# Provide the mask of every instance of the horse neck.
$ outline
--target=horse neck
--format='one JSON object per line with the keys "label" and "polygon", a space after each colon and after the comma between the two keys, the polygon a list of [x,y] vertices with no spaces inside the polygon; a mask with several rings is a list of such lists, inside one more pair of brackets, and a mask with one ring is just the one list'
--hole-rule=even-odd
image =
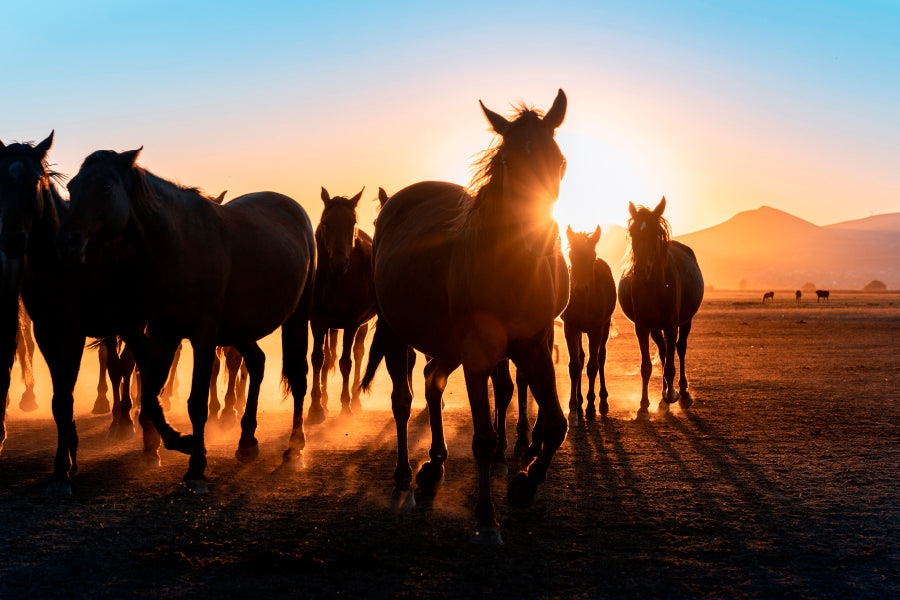
{"label": "horse neck", "polygon": [[37,193],[41,195],[43,208],[38,218],[34,223],[29,238],[28,253],[49,251],[55,254],[55,239],[61,224],[61,212],[66,205],[55,186],[52,182],[42,182],[39,187]]}

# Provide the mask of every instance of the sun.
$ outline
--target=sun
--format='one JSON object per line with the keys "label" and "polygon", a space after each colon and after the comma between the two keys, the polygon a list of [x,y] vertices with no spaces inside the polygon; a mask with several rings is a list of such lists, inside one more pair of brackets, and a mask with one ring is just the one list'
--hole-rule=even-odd
{"label": "sun", "polygon": [[562,230],[570,225],[577,231],[593,230],[597,225],[614,224],[624,225],[628,216],[628,203],[654,205],[666,191],[657,187],[657,179],[647,159],[626,144],[613,144],[600,137],[575,133],[564,134],[561,130],[558,136],[559,145],[567,159],[567,171],[561,183],[559,199],[553,212]]}

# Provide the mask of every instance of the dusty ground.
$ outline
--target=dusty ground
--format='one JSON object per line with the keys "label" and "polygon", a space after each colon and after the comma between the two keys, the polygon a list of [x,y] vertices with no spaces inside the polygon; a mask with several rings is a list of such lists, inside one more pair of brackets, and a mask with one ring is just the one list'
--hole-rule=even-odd
{"label": "dusty ground", "polygon": [[[278,351],[270,351],[260,424],[262,458],[246,467],[232,459],[238,432],[226,432],[210,445],[209,496],[192,498],[178,491],[188,457],[163,451],[163,467],[148,472],[139,466],[139,439],[113,445],[104,437],[109,418],[90,416],[96,382],[94,356],[86,356],[76,404],[81,464],[73,499],[59,500],[44,497],[55,443],[55,429],[46,412],[31,418],[14,406],[21,388],[14,387],[7,442],[0,464],[0,598],[49,597],[306,597],[483,597],[587,598],[608,596],[805,598],[900,597],[900,296],[832,293],[831,305],[759,304],[760,294],[709,294],[695,322],[688,353],[688,374],[697,403],[690,409],[635,422],[639,396],[638,349],[629,323],[618,313],[619,336],[609,343],[608,372],[612,411],[608,419],[571,429],[532,508],[517,511],[506,505],[501,478],[495,484],[505,546],[489,548],[469,545],[475,490],[470,421],[461,375],[451,378],[445,416],[451,455],[446,484],[433,509],[392,510],[388,505],[394,461],[394,432],[388,404],[389,384],[383,370],[364,413],[351,425],[332,417],[324,426],[308,427],[307,469],[295,475],[274,475],[289,429],[288,415],[277,391]],[[415,459],[425,461],[430,437],[423,419],[409,426]],[[39,404],[50,405],[46,371],[39,371]],[[565,403],[569,388],[564,351],[558,386]],[[188,426],[182,411],[171,417],[182,429]],[[419,376],[415,412],[424,407]],[[658,368],[651,389],[659,389]]]}

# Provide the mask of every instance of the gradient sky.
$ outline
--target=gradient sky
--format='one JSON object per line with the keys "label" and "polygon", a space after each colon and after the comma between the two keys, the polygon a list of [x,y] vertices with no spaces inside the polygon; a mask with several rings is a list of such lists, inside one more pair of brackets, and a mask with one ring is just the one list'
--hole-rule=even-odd
{"label": "gradient sky", "polygon": [[320,212],[319,187],[324,185],[332,195],[353,195],[366,185],[361,222],[370,231],[378,185],[392,192],[424,178],[468,183],[470,160],[492,140],[476,101],[506,115],[520,100],[547,109],[560,87],[567,92],[570,110],[557,138],[569,164],[556,212],[562,224],[590,230],[598,223],[625,222],[628,201],[653,205],[665,193],[676,235],[719,223],[739,211],[769,204],[821,225],[900,209],[900,4],[893,2],[479,2],[201,2],[171,1],[61,2],[53,0],[6,5],[0,27],[0,140],[40,140],[55,128],[56,142],[49,158],[60,171],[73,175],[86,155],[97,149],[125,150],[145,146],[139,162],[156,174],[231,197],[260,189],[280,190],[303,203],[316,223]]}

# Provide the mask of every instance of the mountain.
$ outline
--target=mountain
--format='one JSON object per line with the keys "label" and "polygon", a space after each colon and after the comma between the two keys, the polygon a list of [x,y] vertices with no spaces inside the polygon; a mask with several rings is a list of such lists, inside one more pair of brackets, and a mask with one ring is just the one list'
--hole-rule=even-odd
{"label": "mountain", "polygon": [[821,227],[774,208],[764,206],[758,209],[739,213],[722,224],[675,238],[694,248],[708,284],[728,289],[738,288],[742,280],[750,289],[773,288],[798,288],[810,281],[821,288],[860,289],[875,278],[885,282],[890,289],[900,289],[900,229],[891,230],[892,214]]}
{"label": "mountain", "polygon": [[[697,255],[706,283],[716,288],[738,289],[743,281],[748,289],[798,289],[809,281],[822,289],[860,289],[874,279],[882,280],[891,290],[900,288],[900,213],[884,214],[822,227],[772,207],[764,206],[757,209],[741,212],[721,224],[674,238],[692,247]],[[609,263],[618,279],[627,247],[626,229],[615,225],[605,225],[598,246],[598,254]]]}

